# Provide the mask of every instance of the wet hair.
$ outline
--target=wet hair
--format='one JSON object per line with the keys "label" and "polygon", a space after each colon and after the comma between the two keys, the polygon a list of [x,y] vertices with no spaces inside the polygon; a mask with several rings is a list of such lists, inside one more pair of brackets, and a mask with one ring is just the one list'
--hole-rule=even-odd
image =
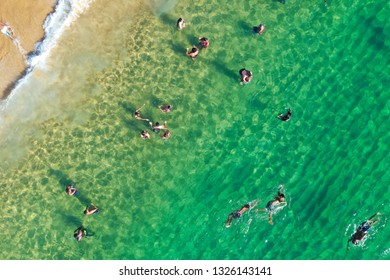
{"label": "wet hair", "polygon": [[197,48],[193,47],[195,48],[192,48],[191,52],[196,52],[197,50]]}
{"label": "wet hair", "polygon": [[172,108],[170,107],[172,106],[168,104],[166,107],[168,109]]}
{"label": "wet hair", "polygon": [[178,23],[183,21],[183,18],[179,18],[178,21]]}
{"label": "wet hair", "polygon": [[86,214],[87,214],[87,209],[85,209],[83,213]]}
{"label": "wet hair", "polygon": [[155,125],[158,126],[161,124],[158,122],[157,121]]}

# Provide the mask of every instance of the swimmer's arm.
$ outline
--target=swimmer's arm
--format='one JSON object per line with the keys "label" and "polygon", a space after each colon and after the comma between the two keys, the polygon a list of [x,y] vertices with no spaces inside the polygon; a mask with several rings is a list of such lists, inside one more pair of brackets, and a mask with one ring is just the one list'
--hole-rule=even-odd
{"label": "swimmer's arm", "polygon": [[145,105],[144,103],[140,108],[136,109],[135,113],[136,112],[139,112]]}
{"label": "swimmer's arm", "polygon": [[380,212],[378,212],[376,213],[369,218],[369,221],[371,221],[375,216],[380,215]]}
{"label": "swimmer's arm", "polygon": [[347,242],[347,250],[350,250],[350,244],[349,244],[351,240],[350,238]]}
{"label": "swimmer's arm", "polygon": [[250,207],[249,209],[253,209],[255,206],[256,208],[256,206],[258,202],[258,200],[255,200],[252,205],[250,204],[249,203]]}

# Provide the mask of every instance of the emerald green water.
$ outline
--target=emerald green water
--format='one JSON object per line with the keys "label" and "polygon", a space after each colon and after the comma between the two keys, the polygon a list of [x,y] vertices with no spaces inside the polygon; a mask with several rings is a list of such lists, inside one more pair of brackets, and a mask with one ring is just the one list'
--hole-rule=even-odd
{"label": "emerald green water", "polygon": [[[321,1],[289,1],[284,5],[274,1],[203,0],[170,2],[160,7],[143,3],[139,6],[129,1],[108,4],[98,0],[74,24],[58,48],[54,49],[45,69],[37,69],[2,114],[1,155],[0,259],[89,259],[93,260],[150,259],[186,260],[235,259],[305,260],[310,259],[390,259],[390,248],[388,220],[390,196],[389,159],[390,4],[386,1],[330,1],[326,8]],[[227,228],[223,225],[229,214],[250,201],[259,200],[259,209],[276,195],[278,185],[283,183],[288,205],[274,216],[274,226],[269,225],[265,213],[249,211]],[[359,224],[378,211],[382,213],[380,223],[371,230],[363,244],[346,251],[347,241]],[[172,136],[165,142],[149,129],[146,122],[135,120],[131,114],[143,104],[142,116],[161,123],[166,120]],[[185,49],[195,44],[201,35],[210,38],[210,47],[202,51],[194,63],[185,56]],[[73,237],[73,231],[82,224],[96,234],[77,243]],[[240,86],[238,70],[244,67],[252,71],[254,76],[250,84]],[[84,216],[82,211],[91,200],[102,210],[98,215]],[[79,198],[66,196],[64,189],[69,182],[76,182]],[[293,114],[290,122],[281,122],[275,116],[292,107]],[[267,28],[262,36],[253,35],[252,26],[265,23]],[[188,26],[180,32],[176,28],[176,21],[180,16],[186,20]],[[157,107],[166,103],[173,104],[173,111],[165,115]],[[141,130],[149,130],[152,138],[144,142],[139,135]]]}

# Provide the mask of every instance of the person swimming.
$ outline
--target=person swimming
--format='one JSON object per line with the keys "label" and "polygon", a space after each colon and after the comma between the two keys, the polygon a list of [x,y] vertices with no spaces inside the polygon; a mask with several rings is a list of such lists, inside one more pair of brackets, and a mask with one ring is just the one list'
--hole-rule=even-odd
{"label": "person swimming", "polygon": [[72,185],[68,185],[66,188],[66,193],[70,196],[77,195],[78,193],[77,189]]}
{"label": "person swimming", "polygon": [[203,48],[207,48],[209,46],[209,42],[208,38],[204,37],[200,37],[202,38],[199,38],[199,41],[202,47]]}
{"label": "person swimming", "polygon": [[179,18],[177,22],[177,27],[179,30],[183,30],[181,29],[185,28],[186,24],[183,18]]}
{"label": "person swimming", "polygon": [[289,121],[291,117],[292,113],[292,110],[289,108],[287,112],[288,113],[282,114],[280,114],[276,117],[279,119],[283,121]]}
{"label": "person swimming", "polygon": [[88,232],[87,229],[82,226],[81,226],[75,230],[74,233],[74,237],[77,241],[81,241],[81,239],[87,236],[88,236]]}
{"label": "person swimming", "polygon": [[379,217],[375,220],[372,220],[378,215],[380,215],[380,212],[378,212],[372,216],[366,221],[362,223],[359,226],[357,230],[351,237],[348,241],[347,244],[347,250],[351,249],[350,248],[349,244],[350,242],[354,245],[356,245],[364,239],[368,233],[372,226],[379,222],[380,218]]}
{"label": "person swimming", "polygon": [[141,138],[146,139],[150,139],[150,134],[146,131],[142,130],[144,131],[141,131],[141,135],[140,133]]}
{"label": "person swimming", "polygon": [[257,209],[256,212],[260,212],[259,211],[263,212],[267,212],[269,215],[269,222],[272,226],[273,225],[272,214],[281,206],[286,206],[287,204],[287,202],[285,200],[285,195],[280,191],[283,189],[284,185],[279,185],[278,190],[278,192],[275,198],[267,203],[266,207],[265,208]]}
{"label": "person swimming", "polygon": [[164,135],[160,137],[164,140],[165,140],[169,139],[171,135],[170,131],[168,130],[163,134]]}
{"label": "person swimming", "polygon": [[158,122],[156,122],[154,126],[153,126],[152,122],[149,122],[149,124],[153,132],[160,132],[158,131],[168,129],[166,125],[166,120],[163,125],[159,125],[161,124]]}
{"label": "person swimming", "polygon": [[259,34],[260,35],[265,31],[266,27],[264,24],[260,24],[259,26],[255,27],[254,28],[255,33]]}
{"label": "person swimming", "polygon": [[241,75],[241,82],[239,83],[243,83],[245,84],[250,82],[252,78],[252,72],[244,68],[243,68],[239,70],[239,74]]}
{"label": "person swimming", "polygon": [[228,218],[226,222],[225,223],[226,228],[230,227],[233,220],[234,219],[239,219],[242,215],[245,212],[250,209],[254,208],[257,204],[258,201],[257,200],[253,203],[252,207],[250,204],[245,204],[245,205],[241,207],[241,209],[233,211],[233,212],[228,215]]}
{"label": "person swimming", "polygon": [[195,46],[193,46],[193,47],[190,52],[188,47],[186,50],[186,55],[190,57],[193,60],[195,60],[197,57],[199,53],[199,49]]}
{"label": "person swimming", "polygon": [[140,114],[141,114],[140,110],[146,105],[144,103],[140,108],[136,109],[134,113],[134,118],[138,120],[151,121],[147,118],[142,118]]}
{"label": "person swimming", "polygon": [[99,212],[99,210],[97,206],[91,202],[90,205],[94,207],[90,208],[87,204],[86,208],[83,213],[86,215],[98,214]]}
{"label": "person swimming", "polygon": [[164,104],[166,105],[160,105],[159,107],[160,111],[166,113],[171,112],[172,108],[172,105],[168,104]]}

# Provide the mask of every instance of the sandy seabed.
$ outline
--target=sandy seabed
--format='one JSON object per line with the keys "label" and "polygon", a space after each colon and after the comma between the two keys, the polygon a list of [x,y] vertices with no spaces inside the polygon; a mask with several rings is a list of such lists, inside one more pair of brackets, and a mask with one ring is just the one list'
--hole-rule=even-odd
{"label": "sandy seabed", "polygon": [[27,67],[26,60],[26,55],[34,50],[36,44],[44,37],[43,24],[46,18],[53,10],[56,0],[2,0],[0,6],[0,21],[10,25],[14,32],[16,39],[19,43],[20,48],[13,41],[0,32],[0,98],[3,99],[9,94],[13,87],[15,82],[19,79]]}

